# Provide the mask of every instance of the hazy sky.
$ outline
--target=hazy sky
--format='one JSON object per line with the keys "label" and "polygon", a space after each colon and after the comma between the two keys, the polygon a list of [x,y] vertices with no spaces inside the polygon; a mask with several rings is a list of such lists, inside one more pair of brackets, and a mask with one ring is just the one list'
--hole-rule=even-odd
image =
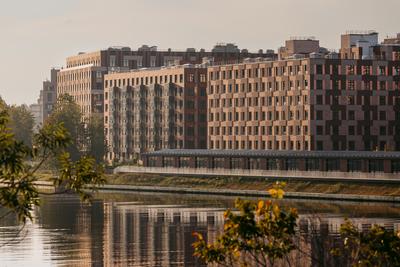
{"label": "hazy sky", "polygon": [[321,46],[333,49],[339,49],[340,34],[348,30],[377,30],[380,34],[380,38],[400,32],[400,0],[246,0],[68,0],[0,0],[0,95],[9,103],[35,103],[44,79],[49,78],[49,68],[65,66],[65,58],[81,51],[91,51],[116,45],[130,46],[135,49],[142,44],[156,45],[163,49],[169,48],[182,49],[190,47],[211,49],[216,42],[234,42],[241,48],[247,48],[252,51],[269,48],[276,49],[290,36],[316,36],[320,41]]}

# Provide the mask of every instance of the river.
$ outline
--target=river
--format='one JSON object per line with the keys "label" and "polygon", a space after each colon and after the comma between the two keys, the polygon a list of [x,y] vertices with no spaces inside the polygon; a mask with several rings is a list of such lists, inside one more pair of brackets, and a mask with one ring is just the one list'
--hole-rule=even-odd
{"label": "river", "polygon": [[[113,193],[99,193],[91,204],[80,202],[77,197],[70,195],[48,196],[43,198],[41,206],[34,211],[34,220],[21,227],[13,216],[0,219],[0,266],[202,266],[192,255],[193,251],[191,245],[194,240],[192,234],[195,230],[213,241],[223,227],[223,211],[233,206],[235,198],[199,195],[160,194],[150,193]],[[361,228],[365,228],[377,222],[389,228],[398,229],[400,221],[400,205],[384,203],[367,203],[320,201],[303,201],[285,200],[282,205],[298,208],[300,216],[299,227],[305,233],[315,232],[322,239],[337,235],[337,231],[345,216],[351,219]],[[312,238],[308,237],[302,246],[320,258],[324,257],[329,258],[329,253]],[[296,254],[292,260],[299,262],[298,266],[308,266],[314,264],[310,258]]]}

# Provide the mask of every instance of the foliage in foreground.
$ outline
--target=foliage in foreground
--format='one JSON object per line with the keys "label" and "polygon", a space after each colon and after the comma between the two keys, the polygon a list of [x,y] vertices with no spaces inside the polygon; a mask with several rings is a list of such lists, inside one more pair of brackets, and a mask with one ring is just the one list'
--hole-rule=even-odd
{"label": "foliage in foreground", "polygon": [[[297,211],[291,208],[283,209],[275,202],[271,200],[255,202],[237,199],[235,205],[238,212],[227,210],[224,215],[225,220],[223,232],[212,245],[199,233],[193,233],[198,240],[193,243],[194,255],[207,264],[222,266],[288,266],[293,265],[289,254],[296,249],[306,257],[310,257],[316,266],[324,266],[324,260],[309,254],[296,245],[296,239],[302,238],[296,224],[298,217]],[[378,225],[374,225],[367,230],[361,231],[349,220],[345,220],[340,229],[340,234],[331,247],[331,255],[335,260],[336,264],[340,263],[344,266],[364,267],[381,266],[400,266],[400,232],[386,229]],[[277,183],[269,192],[273,199],[283,198],[284,193],[282,183]]]}
{"label": "foliage in foreground", "polygon": [[340,233],[342,245],[342,249],[336,248],[332,250],[332,254],[341,257],[348,257],[350,265],[359,267],[366,266],[400,266],[400,232],[394,232],[393,230],[389,230],[379,225],[374,225],[369,229],[365,231],[359,231],[357,227],[349,220],[346,220],[345,223],[341,225]]}
{"label": "foliage in foreground", "polygon": [[[193,244],[195,251],[194,255],[198,257],[206,263],[215,263],[226,266],[232,266],[236,264],[242,266],[273,266],[277,261],[287,256],[289,252],[295,249],[293,238],[295,234],[296,223],[298,216],[296,209],[285,210],[280,208],[278,204],[270,200],[265,201],[261,200],[257,203],[239,199],[235,202],[235,207],[239,210],[238,214],[228,209],[224,214],[225,220],[223,233],[214,244],[208,244],[201,234],[195,233],[197,241]],[[271,191],[276,198],[282,197],[283,191],[280,187]]]}
{"label": "foliage in foreground", "polygon": [[51,157],[57,157],[61,167],[58,175],[53,180],[55,186],[61,186],[64,192],[70,191],[78,193],[82,199],[86,199],[90,198],[90,194],[83,189],[90,184],[94,188],[104,183],[103,171],[102,167],[96,164],[94,159],[87,157],[82,157],[75,161],[72,160],[69,153],[65,151],[66,147],[70,144],[71,140],[70,136],[62,124],[47,124],[34,135],[32,148],[22,142],[17,140],[7,125],[9,120],[8,112],[4,106],[0,106],[0,205],[9,209],[6,214],[0,214],[0,219],[11,213],[15,213],[20,220],[24,222],[28,219],[32,219],[32,211],[34,207],[40,204],[39,199],[40,194],[36,184],[38,178],[35,174],[40,167]]}

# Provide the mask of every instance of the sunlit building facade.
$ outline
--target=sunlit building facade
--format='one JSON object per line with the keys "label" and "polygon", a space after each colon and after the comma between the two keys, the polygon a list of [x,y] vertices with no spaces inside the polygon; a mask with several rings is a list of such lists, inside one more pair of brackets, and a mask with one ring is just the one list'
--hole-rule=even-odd
{"label": "sunlit building facade", "polygon": [[254,62],[208,67],[208,149],[251,149],[274,150],[400,150],[400,61],[394,59],[377,60],[333,59],[315,55],[310,58]]}
{"label": "sunlit building facade", "polygon": [[129,160],[143,152],[158,150],[164,148],[173,148],[195,149],[206,148],[207,142],[207,105],[206,86],[207,68],[184,65],[182,66],[133,71],[122,73],[113,73],[105,76],[104,120],[107,151],[107,160],[111,161],[115,160],[122,161]]}

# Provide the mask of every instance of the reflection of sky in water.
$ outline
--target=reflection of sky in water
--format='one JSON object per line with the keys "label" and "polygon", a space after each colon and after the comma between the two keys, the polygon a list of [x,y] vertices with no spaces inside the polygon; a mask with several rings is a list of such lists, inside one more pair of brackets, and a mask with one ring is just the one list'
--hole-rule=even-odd
{"label": "reflection of sky in water", "polygon": [[[54,260],[63,259],[60,256],[52,255],[52,251],[51,247],[54,246],[61,250],[62,250],[62,244],[57,244],[57,236],[63,235],[61,230],[51,230],[51,231],[40,228],[40,225],[29,223],[20,231],[21,227],[0,227],[0,253],[1,257],[0,262],[0,266],[54,266]],[[20,230],[18,238],[16,235]]]}
{"label": "reflection of sky in water", "polygon": [[[199,266],[192,254],[193,231],[198,231],[211,240],[215,239],[221,229],[223,222],[222,212],[228,207],[232,207],[234,198],[204,196],[156,194],[136,194],[106,194],[90,205],[80,203],[77,198],[69,196],[45,197],[41,209],[36,209],[34,223],[28,223],[20,235],[25,238],[0,247],[0,267],[5,266]],[[397,229],[399,221],[400,208],[390,204],[354,203],[340,203],[309,201],[286,201],[281,204],[297,207],[304,221],[308,221],[304,215],[317,213],[327,221],[329,231],[335,231],[345,216],[356,217],[359,226],[364,227],[374,223],[381,223]],[[9,218],[0,222],[0,245],[14,238],[19,228],[15,226],[15,219]]]}

